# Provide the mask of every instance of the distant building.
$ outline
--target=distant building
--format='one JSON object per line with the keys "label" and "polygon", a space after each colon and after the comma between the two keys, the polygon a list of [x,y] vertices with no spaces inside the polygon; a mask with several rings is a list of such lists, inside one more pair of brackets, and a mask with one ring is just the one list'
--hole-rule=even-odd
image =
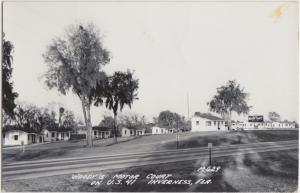
{"label": "distant building", "polygon": [[175,128],[163,126],[153,126],[151,129],[151,134],[171,134],[175,132]]}
{"label": "distant building", "polygon": [[122,127],[121,130],[121,136],[123,137],[136,136],[140,136],[145,135],[145,130],[147,129],[141,126],[128,126],[126,127]]}
{"label": "distant building", "polygon": [[194,116],[191,119],[191,123],[192,127],[191,130],[192,132],[205,131],[214,131],[223,130],[227,130],[226,126],[225,125],[225,120],[219,117],[213,115],[209,113],[205,113],[195,112]]}
{"label": "distant building", "polygon": [[50,127],[46,129],[43,129],[41,133],[44,135],[44,141],[50,142],[57,141],[65,141],[70,139],[72,130],[71,128],[62,127],[58,127],[58,125],[54,127]]}
{"label": "distant building", "polygon": [[99,126],[95,126],[92,128],[93,132],[92,130],[93,134],[93,138],[100,139],[105,139],[110,137],[111,135],[112,128],[105,127]]}
{"label": "distant building", "polygon": [[239,126],[234,126],[231,128],[235,129],[238,127],[243,129],[246,130],[266,129],[283,129],[296,128],[296,126],[295,122],[285,121],[264,121],[264,119],[262,115],[250,115],[252,116],[248,116],[248,121],[246,122],[239,122]]}
{"label": "distant building", "polygon": [[85,125],[82,125],[78,126],[74,134],[82,134],[86,135],[87,132],[86,127]]}
{"label": "distant building", "polygon": [[44,136],[38,133],[22,127],[11,125],[7,125],[6,127],[5,125],[2,131],[2,141],[3,145],[8,146],[22,145],[22,143],[25,145],[35,144],[38,143],[42,143],[44,142],[43,137]]}
{"label": "distant building", "polygon": [[231,129],[237,130],[241,129],[245,129],[244,128],[246,125],[246,123],[239,121],[232,121],[231,124]]}

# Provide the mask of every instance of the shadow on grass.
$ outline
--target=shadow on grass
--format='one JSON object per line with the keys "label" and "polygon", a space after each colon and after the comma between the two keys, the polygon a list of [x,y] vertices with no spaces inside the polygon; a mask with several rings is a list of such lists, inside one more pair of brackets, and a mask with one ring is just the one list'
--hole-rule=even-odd
{"label": "shadow on grass", "polygon": [[[245,155],[243,162],[244,165],[250,168],[252,172],[258,175],[279,177],[280,178],[294,179],[298,179],[298,159],[292,156],[287,155],[282,152],[271,152],[267,154],[268,156],[263,155],[265,154],[257,154],[261,157],[259,161],[251,159],[251,155],[249,154]],[[278,162],[275,166],[274,162]],[[297,154],[298,156],[298,151]]]}
{"label": "shadow on grass", "polygon": [[[212,143],[214,145],[212,146],[217,146],[235,144],[241,144],[246,143],[243,135],[236,133],[224,133],[226,134],[218,135],[210,135],[193,137],[188,139],[182,140],[179,141],[179,148],[181,149],[188,148],[203,147],[207,147],[208,143]],[[171,141],[173,142],[168,142],[164,144],[161,148],[164,149],[176,149],[177,147],[177,142],[175,141]]]}
{"label": "shadow on grass", "polygon": [[[260,130],[254,131],[256,130],[252,131],[251,132],[251,136],[252,134],[257,140],[262,142],[273,141],[277,141],[294,140],[298,140],[299,138],[299,134],[298,130]],[[250,133],[249,130],[248,133]]]}
{"label": "shadow on grass", "polygon": [[[216,133],[208,135],[193,137],[179,141],[179,148],[183,149],[184,148],[207,147],[208,143],[212,143],[214,147],[215,146],[227,145],[244,144],[262,142],[284,141],[287,140],[298,140],[298,130],[259,130],[255,131],[231,131],[223,133]],[[177,149],[177,141],[172,141],[164,144],[159,148],[164,149]]]}
{"label": "shadow on grass", "polygon": [[114,145],[123,143],[135,140],[140,138],[143,136],[135,136],[137,137],[129,138],[125,140],[114,142],[114,139],[112,138],[111,142],[104,146],[108,147],[106,146],[113,146]]}
{"label": "shadow on grass", "polygon": [[15,161],[23,161],[36,160],[49,158],[53,157],[53,158],[62,156],[66,154],[67,152],[67,150],[58,149],[54,150],[52,149],[50,150],[43,150],[39,151],[33,150],[27,150],[23,153],[22,153],[18,151],[16,153],[12,154],[5,154],[5,161],[6,159],[8,160],[12,159]]}

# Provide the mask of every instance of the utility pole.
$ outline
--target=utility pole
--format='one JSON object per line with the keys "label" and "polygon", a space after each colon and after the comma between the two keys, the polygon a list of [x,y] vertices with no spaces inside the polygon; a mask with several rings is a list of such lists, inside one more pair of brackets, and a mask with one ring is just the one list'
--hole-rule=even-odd
{"label": "utility pole", "polygon": [[187,117],[189,121],[189,93],[187,91]]}

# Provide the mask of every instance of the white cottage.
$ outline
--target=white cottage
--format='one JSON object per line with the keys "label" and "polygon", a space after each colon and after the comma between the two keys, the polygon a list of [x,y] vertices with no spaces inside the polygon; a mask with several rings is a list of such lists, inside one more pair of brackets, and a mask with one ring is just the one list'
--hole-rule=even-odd
{"label": "white cottage", "polygon": [[8,146],[26,145],[34,144],[38,143],[42,143],[44,142],[43,135],[42,135],[38,133],[21,127],[15,126],[6,126],[3,128],[2,135],[2,141],[3,145]]}
{"label": "white cottage", "polygon": [[213,115],[209,113],[204,113],[196,112],[192,118],[191,119],[192,128],[191,130],[192,132],[205,131],[214,131],[223,130],[227,130],[227,128],[225,125],[225,120],[219,117]]}
{"label": "white cottage", "polygon": [[170,128],[164,127],[153,126],[151,129],[151,134],[170,134],[174,133],[175,129],[174,128]]}
{"label": "white cottage", "polygon": [[110,137],[111,135],[112,128],[105,127],[99,126],[94,126],[93,128],[92,126],[93,138],[100,139],[105,139]]}
{"label": "white cottage", "polygon": [[140,136],[145,135],[145,130],[147,129],[137,126],[130,126],[128,127],[122,127],[121,132],[121,136],[123,137],[136,136]]}
{"label": "white cottage", "polygon": [[265,129],[284,129],[295,128],[295,123],[287,121],[281,122],[263,121],[265,122],[247,122],[243,123],[243,129],[248,130]]}
{"label": "white cottage", "polygon": [[57,141],[61,141],[61,140],[65,141],[70,139],[72,130],[73,129],[69,128],[55,126],[51,128],[47,128],[42,130],[42,134],[44,135],[44,141],[50,142]]}

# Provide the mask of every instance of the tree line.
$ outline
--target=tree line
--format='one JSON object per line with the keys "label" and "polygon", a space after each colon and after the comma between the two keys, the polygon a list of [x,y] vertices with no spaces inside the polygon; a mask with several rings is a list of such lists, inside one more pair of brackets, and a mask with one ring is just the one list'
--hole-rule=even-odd
{"label": "tree line", "polygon": [[14,112],[14,116],[13,120],[8,114],[3,114],[2,120],[4,125],[15,125],[19,127],[24,128],[31,132],[35,132],[40,133],[43,129],[60,128],[77,128],[80,123],[80,119],[76,118],[74,114],[71,110],[60,107],[58,113],[55,111],[46,107],[39,107],[35,105],[26,103],[17,103]]}

